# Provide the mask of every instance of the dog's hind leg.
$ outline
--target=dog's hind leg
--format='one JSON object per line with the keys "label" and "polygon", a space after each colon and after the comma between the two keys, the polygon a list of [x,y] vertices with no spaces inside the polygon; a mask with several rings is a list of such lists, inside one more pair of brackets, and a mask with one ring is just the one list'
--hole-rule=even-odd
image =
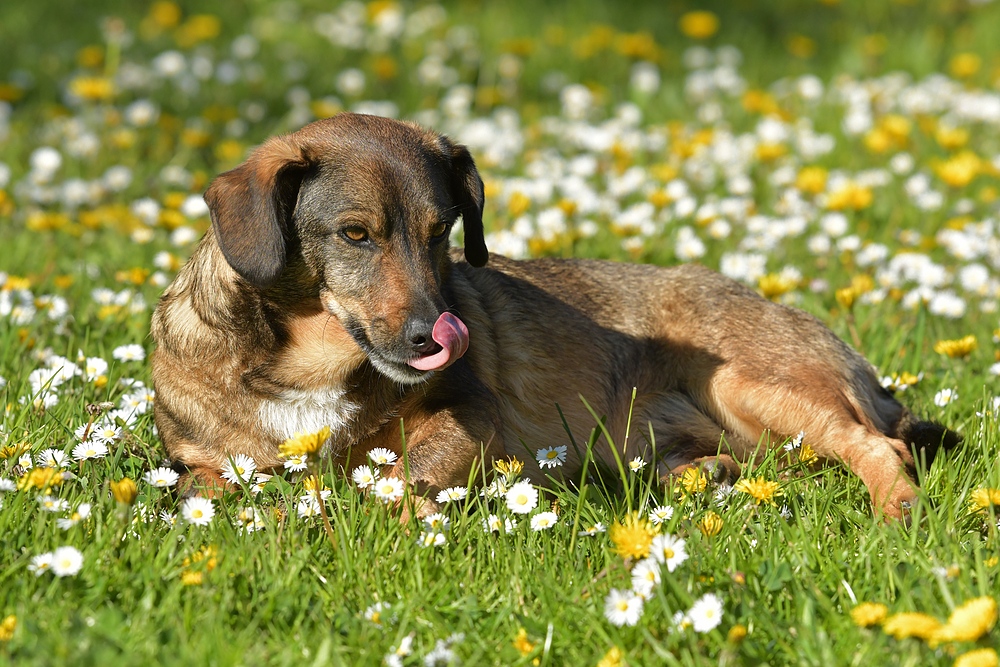
{"label": "dog's hind leg", "polygon": [[709,401],[722,422],[749,441],[768,430],[777,436],[789,437],[802,431],[806,441],[821,458],[842,462],[866,484],[876,510],[891,518],[900,518],[916,498],[917,481],[913,457],[908,444],[893,436],[892,425],[900,420],[905,409],[878,386],[873,374],[859,368],[845,369],[818,362],[807,365],[791,365],[765,380],[730,367],[721,369],[712,382]]}
{"label": "dog's hind leg", "polygon": [[[740,466],[733,454],[748,448],[741,438],[725,432],[722,426],[698,408],[687,395],[679,392],[670,392],[645,402],[635,422],[644,437],[645,448],[655,451],[660,478],[667,481],[693,467],[701,468],[716,484],[733,483],[741,474]],[[651,430],[652,438],[647,437]]]}

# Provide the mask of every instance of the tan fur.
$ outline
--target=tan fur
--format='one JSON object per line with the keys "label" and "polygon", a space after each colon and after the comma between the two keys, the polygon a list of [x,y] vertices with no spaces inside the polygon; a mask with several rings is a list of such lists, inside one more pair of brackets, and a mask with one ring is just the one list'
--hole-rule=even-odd
{"label": "tan fur", "polygon": [[[261,468],[280,466],[277,445],[295,432],[331,426],[331,455],[348,470],[364,463],[370,448],[386,447],[407,456],[395,468],[423,493],[469,482],[481,463],[509,455],[526,461],[531,480],[545,479],[534,460],[536,449],[573,442],[566,466],[545,472],[575,479],[598,414],[621,458],[655,458],[666,476],[700,464],[731,480],[740,474],[738,464],[801,432],[820,457],[845,464],[866,482],[877,510],[898,518],[916,495],[913,445],[932,455],[938,445],[952,446],[958,437],[937,425],[919,421],[880,386],[869,364],[811,315],[764,300],[745,287],[699,266],[662,268],[583,260],[514,261],[487,254],[482,241],[482,184],[466,149],[413,125],[344,113],[264,144],[241,166],[216,178],[207,194],[214,226],[160,301],[151,328],[158,347],[153,359],[157,425],[171,456],[200,480],[214,482],[227,457],[240,453],[251,455]],[[458,316],[470,330],[470,348],[462,359],[442,371],[418,372],[406,363],[444,309]],[[467,263],[431,236],[461,213],[465,226]],[[607,466],[615,466],[611,444],[598,429],[594,456]],[[362,242],[345,237],[345,229],[365,231]],[[419,511],[435,509],[430,500]]]}

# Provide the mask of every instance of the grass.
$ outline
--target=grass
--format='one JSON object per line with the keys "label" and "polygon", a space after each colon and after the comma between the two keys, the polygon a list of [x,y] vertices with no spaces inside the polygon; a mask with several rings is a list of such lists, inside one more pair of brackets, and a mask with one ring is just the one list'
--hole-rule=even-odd
{"label": "grass", "polygon": [[[923,493],[908,527],[874,518],[863,483],[840,466],[807,464],[777,444],[742,474],[780,483],[780,497],[755,505],[743,491],[677,494],[655,480],[654,466],[587,471],[572,483],[555,482],[530,515],[512,515],[504,501],[471,494],[445,509],[451,524],[440,546],[420,546],[423,527],[355,488],[348,475],[319,462],[331,532],[317,515],[299,516],[305,482],[289,473],[274,477],[258,495],[244,489],[215,500],[215,517],[204,527],[185,521],[176,495],[142,480],[166,458],[147,405],[116,414],[121,431],[104,457],[65,463],[70,478],[47,491],[65,507],[46,512],[40,489],[0,490],[0,662],[21,665],[158,664],[383,665],[392,651],[412,641],[405,665],[452,657],[469,665],[841,665],[950,665],[971,650],[997,647],[1000,631],[981,614],[982,637],[937,644],[855,624],[850,612],[862,601],[885,604],[888,614],[923,612],[943,622],[968,600],[1000,597],[998,502],[970,511],[1000,483],[995,330],[1000,294],[997,212],[997,66],[992,33],[1000,8],[952,3],[708,3],[719,30],[702,40],[684,34],[678,19],[694,5],[527,2],[333,6],[304,0],[282,3],[149,5],[23,3],[0,7],[0,39],[12,54],[0,64],[0,325],[0,477],[9,486],[28,479],[47,448],[71,454],[79,427],[132,400],[150,377],[147,360],[117,360],[119,347],[138,343],[148,355],[151,307],[210,222],[196,200],[212,176],[237,164],[254,143],[345,107],[381,100],[470,144],[487,184],[486,224],[493,248],[526,255],[588,256],[666,264],[697,260],[815,314],[864,353],[882,374],[920,377],[897,395],[916,412],[962,432],[966,442],[922,472]],[[635,626],[616,627],[604,615],[610,590],[631,588],[632,559],[622,559],[608,533],[579,534],[663,504],[674,513],[657,531],[685,538],[689,559],[663,577]],[[721,624],[705,633],[678,626],[674,617],[708,594],[722,600]],[[726,44],[739,48],[738,85],[699,96],[692,86],[727,59]],[[83,564],[75,575],[33,574],[32,559],[63,546],[78,548]],[[335,32],[357,12],[363,40],[355,47],[332,44],[316,27]],[[84,369],[47,392],[37,385],[38,371],[70,362]],[[850,99],[864,89],[872,95],[868,125],[849,132]],[[62,164],[50,173],[31,165],[40,146],[58,149]],[[971,335],[977,345],[953,357],[935,351],[935,343]],[[576,118],[563,95],[584,83],[592,105]],[[645,90],[633,82],[637,62],[655,66],[660,85]],[[117,502],[111,485],[125,477],[137,481],[136,498]],[[560,515],[555,528],[533,532],[529,519],[547,509]],[[352,93],[337,77],[350,67],[364,75],[364,89]],[[815,99],[795,92],[809,73],[824,85]],[[810,150],[808,128],[833,140],[828,152]],[[484,531],[489,515],[518,521],[510,530]],[[180,53],[185,67],[165,75],[162,53]],[[150,123],[135,121],[136,100],[156,109]],[[85,503],[90,515],[67,529],[61,524]],[[105,173],[126,166],[130,177],[115,186]],[[702,529],[710,511],[722,519],[717,534]],[[260,530],[246,531],[247,507],[257,512]],[[85,358],[109,362],[88,378]],[[396,8],[411,32],[393,32]],[[836,203],[850,186],[861,199]],[[923,111],[911,102],[924,93],[931,101]],[[691,66],[707,53],[713,65]],[[493,152],[515,138],[508,154]]]}

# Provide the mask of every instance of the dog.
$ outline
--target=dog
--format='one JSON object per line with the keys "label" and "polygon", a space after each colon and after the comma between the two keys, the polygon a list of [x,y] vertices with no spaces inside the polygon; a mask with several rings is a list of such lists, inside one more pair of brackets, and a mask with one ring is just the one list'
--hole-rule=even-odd
{"label": "dog", "polygon": [[[434,494],[444,488],[468,483],[476,466],[513,455],[526,461],[526,474],[536,482],[545,478],[531,454],[535,449],[574,442],[559,473],[570,479],[579,473],[587,443],[600,415],[605,426],[592,450],[595,460],[614,467],[616,457],[654,459],[664,477],[699,465],[734,475],[768,443],[779,443],[801,432],[820,459],[843,463],[867,485],[875,511],[893,519],[902,517],[918,493],[915,454],[929,464],[939,447],[952,448],[961,438],[941,425],[919,420],[880,385],[871,365],[816,318],[800,310],[770,302],[744,286],[698,265],[659,267],[594,260],[548,259],[516,261],[487,253],[483,230],[484,188],[468,149],[415,124],[344,112],[264,142],[239,166],[214,178],[205,196],[213,225],[162,296],[152,318],[155,423],[169,453],[195,485],[221,485],[220,470],[233,454],[250,455],[261,470],[280,467],[279,445],[294,434],[331,428],[327,449],[338,464],[351,471],[377,446],[403,454],[392,472],[426,497],[418,514],[435,512]],[[460,217],[464,227],[465,251],[449,250],[450,232]]]}

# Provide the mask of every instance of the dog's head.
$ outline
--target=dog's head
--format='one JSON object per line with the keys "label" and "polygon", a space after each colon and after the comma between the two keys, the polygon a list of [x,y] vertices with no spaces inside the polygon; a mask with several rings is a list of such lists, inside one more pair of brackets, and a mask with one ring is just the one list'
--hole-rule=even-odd
{"label": "dog's head", "polygon": [[442,289],[449,272],[448,239],[452,227],[460,215],[464,226],[466,259],[474,266],[484,266],[489,258],[483,237],[483,184],[467,148],[411,124],[371,116],[346,113],[310,124],[298,132],[269,139],[238,167],[215,178],[205,196],[210,209],[215,237],[229,265],[254,289],[279,289],[291,263],[301,267],[317,287],[324,307],[349,331],[378,370],[400,383],[423,381],[429,371],[442,369],[464,354],[469,335],[462,321],[451,313]]}

